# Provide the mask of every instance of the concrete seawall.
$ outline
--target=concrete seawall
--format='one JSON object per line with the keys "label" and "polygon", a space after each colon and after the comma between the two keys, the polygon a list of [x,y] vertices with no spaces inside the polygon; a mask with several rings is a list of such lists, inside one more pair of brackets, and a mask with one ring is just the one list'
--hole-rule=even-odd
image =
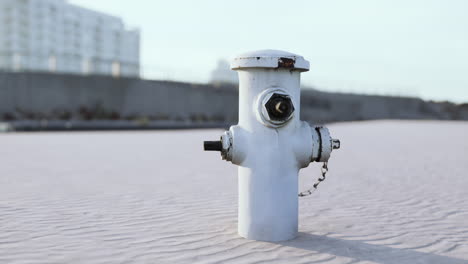
{"label": "concrete seawall", "polygon": [[184,120],[188,119],[207,118],[232,120],[237,118],[237,92],[232,89],[217,89],[208,85],[197,85],[184,83],[157,81],[151,81],[128,78],[115,78],[103,76],[85,76],[38,73],[0,73],[0,114],[9,113],[20,117],[25,114],[50,116],[55,113],[68,112],[73,118],[79,111],[97,111],[101,110],[110,113],[117,113],[120,117],[145,116],[156,119]]}
{"label": "concrete seawall", "polygon": [[[232,124],[237,122],[238,96],[236,87],[231,85],[218,86],[162,81],[154,81],[129,78],[115,78],[104,76],[85,76],[58,74],[25,72],[19,73],[0,72],[0,119],[4,121],[45,120],[119,120],[178,121],[188,123],[207,123]],[[313,122],[326,122],[377,119],[425,119],[468,120],[468,105],[428,102],[415,98],[372,96],[321,92],[310,89],[303,89],[301,101],[302,107],[302,119]]]}

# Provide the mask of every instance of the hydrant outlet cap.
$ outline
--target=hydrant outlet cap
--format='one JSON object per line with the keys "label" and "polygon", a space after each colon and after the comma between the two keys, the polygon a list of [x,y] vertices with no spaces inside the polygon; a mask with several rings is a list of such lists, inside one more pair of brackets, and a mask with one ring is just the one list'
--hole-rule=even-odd
{"label": "hydrant outlet cap", "polygon": [[242,54],[232,60],[231,65],[231,69],[235,70],[247,68],[262,68],[285,69],[301,71],[308,71],[310,66],[308,61],[301,56],[291,53],[283,51],[275,50],[260,50]]}

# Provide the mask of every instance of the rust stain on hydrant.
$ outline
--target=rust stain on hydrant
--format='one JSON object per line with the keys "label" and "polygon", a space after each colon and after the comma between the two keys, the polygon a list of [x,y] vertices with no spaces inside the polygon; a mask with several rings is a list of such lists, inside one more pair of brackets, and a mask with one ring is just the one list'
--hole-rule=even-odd
{"label": "rust stain on hydrant", "polygon": [[295,64],[295,60],[290,58],[286,58],[282,57],[283,58],[279,58],[278,63],[278,68],[285,68],[289,69],[294,68]]}

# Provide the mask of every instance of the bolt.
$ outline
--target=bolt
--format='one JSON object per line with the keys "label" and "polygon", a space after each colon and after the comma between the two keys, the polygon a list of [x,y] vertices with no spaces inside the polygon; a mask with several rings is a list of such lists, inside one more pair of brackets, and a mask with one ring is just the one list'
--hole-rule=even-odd
{"label": "bolt", "polygon": [[340,149],[340,140],[338,139],[332,139],[332,149]]}
{"label": "bolt", "polygon": [[266,103],[265,106],[269,116],[272,120],[279,121],[284,121],[288,120],[294,111],[294,107],[292,101],[290,97],[286,95],[274,93]]}

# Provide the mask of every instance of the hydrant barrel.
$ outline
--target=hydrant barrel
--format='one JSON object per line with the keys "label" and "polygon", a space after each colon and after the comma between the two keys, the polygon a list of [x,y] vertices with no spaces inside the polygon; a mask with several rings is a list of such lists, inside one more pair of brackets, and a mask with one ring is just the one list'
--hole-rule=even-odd
{"label": "hydrant barrel", "polygon": [[248,239],[268,241],[281,241],[294,238],[298,230],[298,174],[299,168],[296,153],[301,151],[299,139],[313,140],[309,137],[296,137],[301,134],[300,107],[300,72],[307,71],[309,67],[308,62],[298,55],[285,52],[268,50],[249,53],[239,56],[232,62],[231,67],[239,73],[239,127],[244,131],[250,131],[247,156],[238,169],[239,191],[238,231],[240,235]]}

